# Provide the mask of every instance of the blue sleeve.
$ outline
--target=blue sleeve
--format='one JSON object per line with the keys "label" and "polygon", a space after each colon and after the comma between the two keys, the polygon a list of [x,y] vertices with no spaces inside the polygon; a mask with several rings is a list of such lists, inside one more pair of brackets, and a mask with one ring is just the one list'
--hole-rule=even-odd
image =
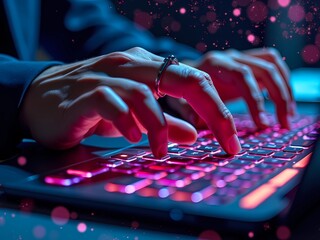
{"label": "blue sleeve", "polygon": [[53,65],[60,64],[56,62],[31,62],[19,61],[9,56],[0,54],[0,71],[1,75],[0,82],[0,160],[8,156],[13,152],[15,147],[22,137],[19,122],[19,110],[22,99],[29,85],[34,78],[45,69]]}
{"label": "blue sleeve", "polygon": [[200,57],[200,53],[191,47],[178,43],[168,37],[156,38],[149,32],[139,28],[132,22],[117,13],[114,9],[113,5],[107,0],[83,0],[53,1],[43,1],[42,13],[41,43],[55,59],[69,62],[116,51],[123,51],[133,47],[141,47],[153,53],[163,56],[174,54],[179,60],[186,59],[195,59]]}

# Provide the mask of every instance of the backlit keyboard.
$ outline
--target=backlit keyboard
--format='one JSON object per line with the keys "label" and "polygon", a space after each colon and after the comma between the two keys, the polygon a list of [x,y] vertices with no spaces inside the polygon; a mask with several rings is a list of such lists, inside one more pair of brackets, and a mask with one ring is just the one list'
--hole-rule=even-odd
{"label": "backlit keyboard", "polygon": [[[306,153],[310,151],[320,133],[320,122],[310,116],[298,116],[291,120],[292,131],[281,129],[279,125],[271,115],[269,117],[273,127],[257,132],[254,125],[249,116],[238,115],[234,119],[238,130],[238,134],[242,149],[236,156],[227,155],[222,149],[209,130],[199,131],[199,137],[193,145],[179,145],[175,143],[168,143],[168,155],[160,159],[155,158],[149,148],[133,148],[124,150],[109,156],[99,157],[89,161],[77,164],[44,177],[45,184],[67,187],[74,185],[89,184],[96,181],[105,181],[103,191],[127,194],[136,194],[143,197],[164,198],[169,198],[174,201],[199,202],[204,202],[210,205],[218,205],[231,203],[238,195],[245,196],[242,202],[244,208],[252,208],[265,199],[259,199],[255,202],[245,201],[253,194],[269,196],[278,188],[282,186],[296,175],[306,164]],[[263,187],[267,181],[272,183],[272,188]]]}

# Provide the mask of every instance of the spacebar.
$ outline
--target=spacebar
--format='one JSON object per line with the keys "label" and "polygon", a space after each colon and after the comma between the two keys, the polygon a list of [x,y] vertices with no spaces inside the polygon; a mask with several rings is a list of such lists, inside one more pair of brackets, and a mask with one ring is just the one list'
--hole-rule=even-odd
{"label": "spacebar", "polygon": [[252,209],[257,207],[258,206],[267,199],[276,191],[278,187],[282,187],[299,173],[299,169],[286,169],[271,179],[266,183],[260,186],[245,196],[240,200],[240,207],[247,209]]}

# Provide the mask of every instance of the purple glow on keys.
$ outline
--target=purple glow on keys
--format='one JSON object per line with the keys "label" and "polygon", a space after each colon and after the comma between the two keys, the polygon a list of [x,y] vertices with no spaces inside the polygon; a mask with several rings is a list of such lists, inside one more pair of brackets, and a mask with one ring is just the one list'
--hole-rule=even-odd
{"label": "purple glow on keys", "polygon": [[46,176],[44,179],[44,180],[47,184],[63,186],[70,186],[74,184],[76,184],[82,181],[84,178],[80,176],[73,176],[66,173],[58,173],[58,174]]}

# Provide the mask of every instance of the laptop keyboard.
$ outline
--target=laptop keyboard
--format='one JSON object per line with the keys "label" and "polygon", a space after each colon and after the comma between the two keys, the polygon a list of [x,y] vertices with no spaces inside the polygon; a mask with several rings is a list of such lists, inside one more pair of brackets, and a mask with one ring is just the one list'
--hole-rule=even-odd
{"label": "laptop keyboard", "polygon": [[[160,159],[155,158],[149,148],[130,148],[107,157],[98,157],[92,160],[77,164],[44,177],[45,184],[67,187],[78,186],[82,184],[91,184],[96,181],[106,181],[102,191],[113,192],[124,194],[136,194],[143,197],[156,198],[168,198],[174,201],[195,202],[203,202],[210,205],[221,205],[230,203],[240,196],[242,200],[242,207],[247,208],[255,207],[273,193],[279,187],[290,181],[306,165],[303,161],[307,161],[305,151],[310,151],[320,133],[320,122],[310,116],[298,116],[291,120],[292,131],[281,129],[272,115],[268,116],[273,127],[257,132],[254,125],[249,116],[245,115],[234,116],[242,149],[236,156],[230,156],[224,152],[209,130],[199,131],[199,136],[195,144],[189,145],[179,145],[175,143],[168,143],[168,155]],[[264,197],[256,198],[255,202],[246,201],[253,194]]]}

